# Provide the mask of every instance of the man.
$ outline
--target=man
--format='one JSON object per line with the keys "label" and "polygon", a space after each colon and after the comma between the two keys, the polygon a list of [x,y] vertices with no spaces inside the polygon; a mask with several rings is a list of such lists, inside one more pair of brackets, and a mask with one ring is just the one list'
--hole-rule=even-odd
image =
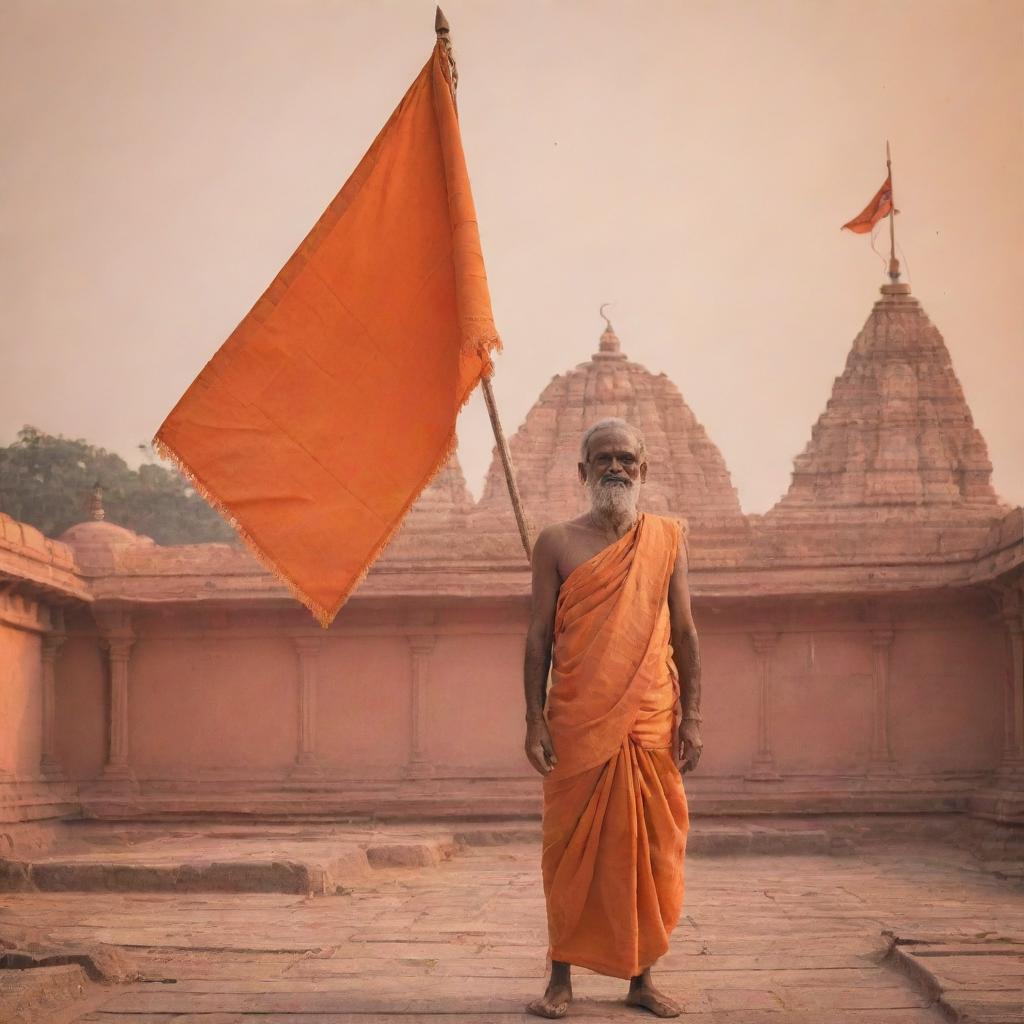
{"label": "man", "polygon": [[572,997],[571,964],[630,981],[626,1002],[665,1017],[678,1016],[681,1008],[654,987],[649,968],[665,951],[683,904],[683,859],[689,816],[680,773],[694,769],[700,756],[700,661],[688,590],[685,534],[678,521],[637,511],[637,499],[648,469],[640,432],[620,418],[596,422],[582,437],[578,474],[592,501],[588,513],[542,530],[533,549],[533,603],[525,656],[526,755],[544,779],[542,874],[547,908],[551,973],[545,994],[526,1009],[547,1019],[565,1016]]}

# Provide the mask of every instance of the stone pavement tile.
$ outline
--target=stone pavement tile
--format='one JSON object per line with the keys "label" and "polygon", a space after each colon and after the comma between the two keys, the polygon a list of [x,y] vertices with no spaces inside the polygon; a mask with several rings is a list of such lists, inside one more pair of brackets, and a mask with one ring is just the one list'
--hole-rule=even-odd
{"label": "stone pavement tile", "polygon": [[[74,1024],[168,1024],[169,1018],[163,1014],[111,1014],[105,1011],[94,1013],[88,1013],[74,1018]],[[245,1018],[240,1015],[226,1015],[219,1020],[212,1016],[203,1017],[204,1024],[243,1024]],[[186,1017],[182,1015],[175,1018],[175,1024],[179,1024]],[[195,1024],[196,1018],[188,1024]]]}
{"label": "stone pavement tile", "polygon": [[784,1005],[789,1009],[804,1010],[815,1010],[824,1014],[836,1009],[875,1009],[922,1008],[930,1006],[932,1001],[929,996],[901,982],[898,977],[886,972],[887,983],[861,987],[837,988],[826,990],[810,988],[779,988],[777,992]]}
{"label": "stone pavement tile", "polygon": [[[487,947],[479,941],[467,942],[456,942],[429,941],[405,942],[397,940],[390,942],[378,942],[358,943],[344,942],[333,945],[331,955],[335,959],[358,958],[371,957],[386,960],[394,958],[447,959],[471,957],[483,953]],[[523,948],[517,947],[517,955],[521,955]]]}
{"label": "stone pavement tile", "polygon": [[859,970],[876,963],[880,955],[880,943],[876,952],[861,942],[856,948],[847,953],[826,948],[819,953],[799,952],[780,950],[764,953],[749,952],[736,954],[705,953],[698,950],[676,956],[673,950],[658,963],[660,972],[670,967],[687,972],[780,971],[814,971]]}
{"label": "stone pavement tile", "polygon": [[394,973],[401,976],[434,975],[441,977],[497,977],[542,978],[547,971],[543,953],[531,957],[497,958],[482,953],[476,956],[465,956],[446,958],[432,957],[402,957],[395,959],[386,959],[365,957],[353,958],[333,958],[316,961],[304,961],[297,963],[286,972],[290,978],[327,978],[338,975],[344,976]]}
{"label": "stone pavement tile", "polygon": [[777,1012],[786,1008],[783,1000],[772,990],[737,987],[705,992],[704,995],[710,1007],[714,1011],[737,1010],[764,1010]]}
{"label": "stone pavement tile", "polygon": [[999,992],[973,992],[958,999],[953,1008],[958,1021],[986,1024],[1022,1024],[1024,1020],[1024,1000],[1019,993]]}
{"label": "stone pavement tile", "polygon": [[[879,970],[878,966],[835,970],[815,969],[727,970],[717,971],[688,966],[673,970],[665,968],[660,962],[654,970],[658,978],[670,983],[681,981],[709,992],[764,989],[770,987],[773,991],[785,987],[797,987],[833,991],[856,986],[877,987],[879,983]],[[900,979],[893,975],[897,984]]]}
{"label": "stone pavement tile", "polygon": [[959,989],[972,989],[993,991],[1006,990],[1019,994],[1024,992],[1024,959],[1017,956],[1007,958],[998,964],[994,972],[992,962],[979,964],[976,957],[950,958],[950,962],[944,962],[941,974],[945,982]]}
{"label": "stone pavement tile", "polygon": [[[786,940],[755,936],[742,937],[742,933],[728,937],[705,936],[702,932],[700,937],[680,940],[674,936],[672,945],[663,962],[679,957],[700,956],[737,956],[784,955],[788,953],[809,955],[809,941],[826,956],[835,956],[863,954],[873,949],[879,949],[879,956],[886,948],[878,938],[878,927],[865,934],[843,937],[830,937],[825,940],[816,935]],[[492,947],[491,952],[496,953],[499,947]]]}

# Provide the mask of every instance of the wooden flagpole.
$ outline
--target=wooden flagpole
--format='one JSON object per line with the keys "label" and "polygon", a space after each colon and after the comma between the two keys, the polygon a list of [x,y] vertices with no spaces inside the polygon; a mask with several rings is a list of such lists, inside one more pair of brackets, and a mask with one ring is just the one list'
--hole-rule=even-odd
{"label": "wooden flagpole", "polygon": [[[490,421],[503,467],[509,493],[523,547],[528,560],[532,555],[532,540],[514,474],[509,447],[499,418],[489,373],[481,377],[481,384]],[[443,46],[449,63],[452,95],[454,102],[458,79],[458,75],[450,38],[450,27],[439,5],[435,15],[435,31],[438,39]]]}

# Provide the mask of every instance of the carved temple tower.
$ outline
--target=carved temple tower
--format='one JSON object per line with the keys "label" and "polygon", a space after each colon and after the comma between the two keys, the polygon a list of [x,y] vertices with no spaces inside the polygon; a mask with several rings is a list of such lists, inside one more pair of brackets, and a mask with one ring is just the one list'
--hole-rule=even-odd
{"label": "carved temple tower", "polygon": [[[664,373],[655,374],[628,358],[609,322],[591,359],[551,379],[509,442],[523,503],[535,529],[583,513],[587,507],[587,496],[576,475],[582,432],[599,419],[619,416],[638,427],[644,435],[650,467],[640,498],[640,507],[654,513],[686,518],[692,530],[704,536],[704,552],[745,534],[746,524],[724,458],[673,383]],[[485,533],[508,535],[510,548],[516,541],[500,460],[493,458],[476,516]]]}
{"label": "carved temple tower", "polygon": [[992,468],[984,438],[976,428],[944,340],[906,284],[887,284],[854,342],[841,375],[836,378],[828,405],[814,426],[806,449],[796,458],[790,488],[775,507],[775,514],[799,514],[801,510],[837,510],[867,514],[898,506],[903,516],[909,512],[969,515],[990,519],[1007,510],[992,488]]}

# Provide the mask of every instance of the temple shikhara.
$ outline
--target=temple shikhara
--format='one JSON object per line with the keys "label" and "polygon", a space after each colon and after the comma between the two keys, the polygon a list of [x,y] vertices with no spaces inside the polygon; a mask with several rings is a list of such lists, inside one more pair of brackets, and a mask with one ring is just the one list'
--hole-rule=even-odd
{"label": "temple shikhara", "polygon": [[[905,283],[883,285],[794,467],[788,492],[765,515],[744,515],[723,455],[670,379],[633,362],[609,322],[592,356],[549,381],[509,443],[525,508],[534,528],[582,512],[586,498],[575,473],[581,431],[600,417],[623,416],[644,432],[651,467],[640,507],[688,520],[692,591],[704,662],[705,757],[685,784],[694,814],[886,812],[958,812],[1008,822],[1024,823],[1024,517],[994,492],[985,440],[976,428],[942,336]],[[215,814],[445,816],[539,814],[540,784],[523,753],[522,661],[531,583],[497,459],[475,503],[455,457],[419,500],[399,534],[327,631],[240,547],[212,544],[164,548],[103,518],[102,508],[55,540],[0,515],[0,658],[5,674],[0,727],[0,820],[14,822],[85,815],[105,818]]]}

